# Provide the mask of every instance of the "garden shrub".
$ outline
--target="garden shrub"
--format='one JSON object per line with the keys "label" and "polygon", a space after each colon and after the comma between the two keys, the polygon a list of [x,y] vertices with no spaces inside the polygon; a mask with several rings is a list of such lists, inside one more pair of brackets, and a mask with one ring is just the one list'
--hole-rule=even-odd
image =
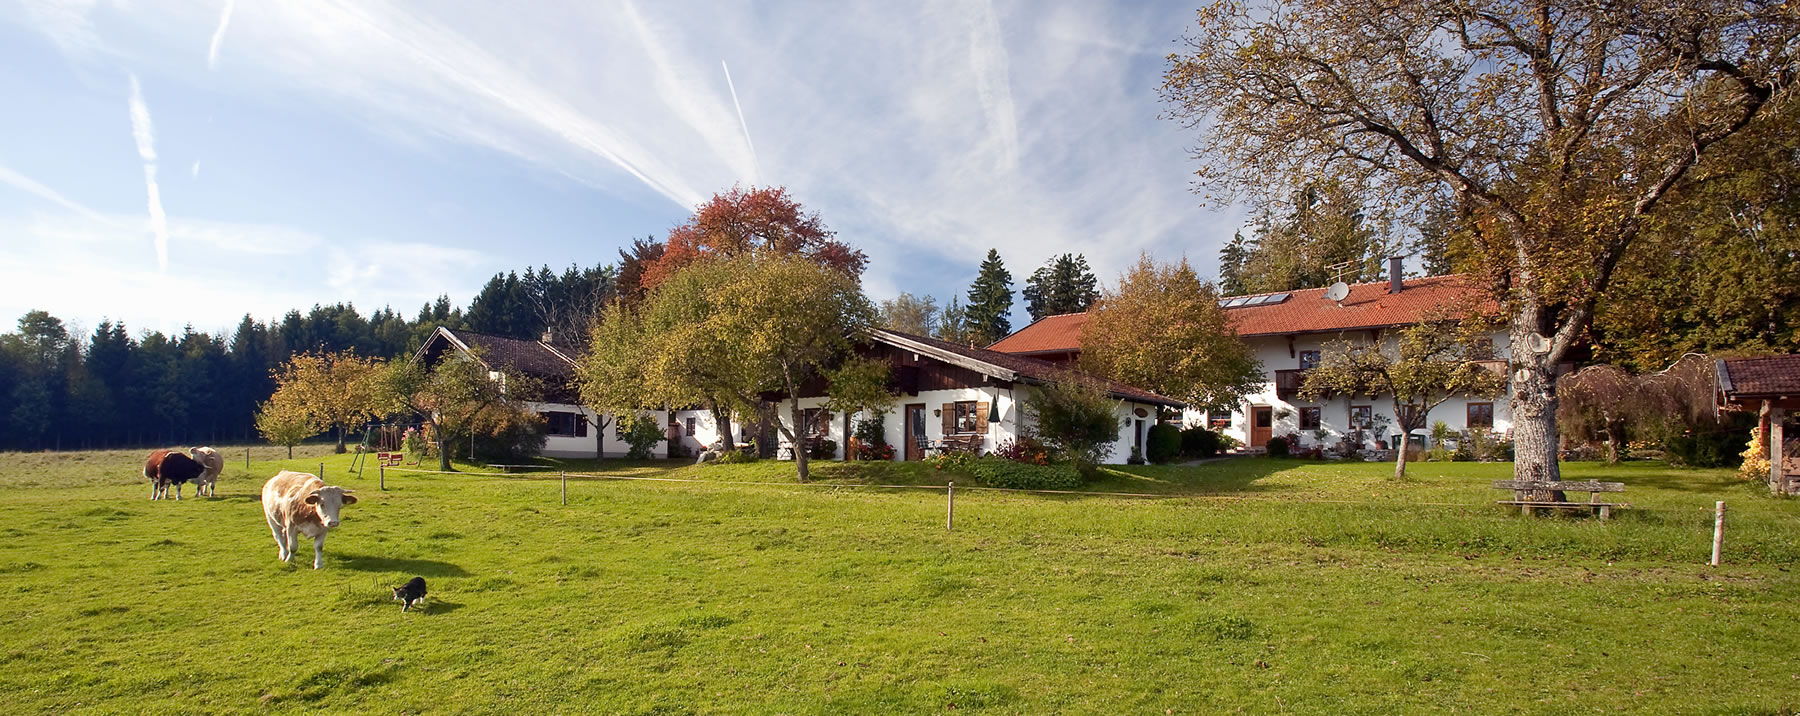
{"label": "garden shrub", "polygon": [[722,452],[716,461],[716,464],[735,464],[752,463],[758,461],[757,455],[752,451],[743,451],[734,449]]}
{"label": "garden shrub", "polygon": [[1103,458],[1110,444],[1120,437],[1120,421],[1116,412],[1121,402],[1110,397],[1104,388],[1093,381],[1076,376],[1051,382],[1039,387],[1027,401],[1031,414],[1036,416],[1037,432],[1061,457],[1079,466],[1088,465],[1085,475]]}
{"label": "garden shrub", "polygon": [[1174,426],[1163,422],[1151,427],[1146,438],[1146,450],[1149,461],[1156,464],[1166,464],[1174,461],[1180,457],[1182,444],[1181,431]]}
{"label": "garden shrub", "polygon": [[835,440],[827,439],[820,439],[811,442],[808,448],[808,457],[814,459],[825,460],[834,458],[838,447]]}
{"label": "garden shrub", "polygon": [[497,460],[513,463],[525,461],[535,456],[545,445],[547,438],[545,421],[537,414],[526,411],[505,411],[489,416],[476,427],[475,454],[486,460]]}
{"label": "garden shrub", "polygon": [[1051,448],[1030,431],[1024,431],[1016,438],[1010,438],[1000,442],[992,452],[994,456],[1019,462],[1037,465],[1049,465],[1051,461]]}
{"label": "garden shrub", "polygon": [[1289,456],[1289,445],[1286,437],[1272,437],[1265,445],[1269,457],[1282,458]]}
{"label": "garden shrub", "polygon": [[860,461],[884,461],[891,460],[895,453],[893,447],[886,442],[883,416],[878,413],[871,417],[856,421],[853,428],[852,436],[858,448],[856,458]]}
{"label": "garden shrub", "polygon": [[635,460],[647,459],[651,457],[655,445],[667,439],[663,426],[656,420],[647,417],[630,419],[621,416],[616,430],[619,438],[628,445],[627,458]]}
{"label": "garden shrub", "polygon": [[1037,465],[994,457],[970,458],[965,460],[958,470],[974,479],[980,486],[1016,489],[1049,490],[1068,490],[1080,488],[1083,478],[1072,465]]}
{"label": "garden shrub", "polygon": [[1182,456],[1189,458],[1208,458],[1217,455],[1222,447],[1222,434],[1211,430],[1203,426],[1197,425],[1180,430],[1180,451]]}

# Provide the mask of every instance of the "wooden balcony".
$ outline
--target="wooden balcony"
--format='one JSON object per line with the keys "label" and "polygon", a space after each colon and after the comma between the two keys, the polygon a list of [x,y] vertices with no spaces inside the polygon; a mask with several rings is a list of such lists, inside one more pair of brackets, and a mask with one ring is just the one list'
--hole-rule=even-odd
{"label": "wooden balcony", "polygon": [[1297,396],[1300,388],[1304,383],[1304,379],[1307,372],[1305,369],[1275,370],[1275,384],[1277,397],[1283,400],[1291,400]]}

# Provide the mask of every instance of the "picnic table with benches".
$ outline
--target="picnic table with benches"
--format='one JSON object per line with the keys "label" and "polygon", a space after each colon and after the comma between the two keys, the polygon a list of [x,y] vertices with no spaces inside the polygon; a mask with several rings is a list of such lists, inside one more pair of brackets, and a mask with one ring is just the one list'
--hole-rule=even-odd
{"label": "picnic table with benches", "polygon": [[[1510,490],[1514,492],[1514,499],[1498,501],[1501,505],[1519,505],[1523,515],[1533,515],[1536,508],[1557,509],[1584,509],[1597,511],[1600,521],[1608,520],[1613,509],[1629,509],[1631,505],[1623,503],[1610,503],[1601,501],[1601,493],[1623,493],[1625,488],[1625,483],[1593,481],[1563,481],[1555,482],[1532,480],[1500,480],[1493,483],[1493,489]],[[1543,493],[1548,492],[1590,492],[1590,499],[1586,502],[1563,501],[1531,498],[1532,493]]]}

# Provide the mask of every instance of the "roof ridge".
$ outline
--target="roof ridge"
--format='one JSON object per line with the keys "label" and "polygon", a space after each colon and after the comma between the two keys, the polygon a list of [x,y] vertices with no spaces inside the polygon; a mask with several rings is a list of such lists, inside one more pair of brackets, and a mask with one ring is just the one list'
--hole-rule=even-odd
{"label": "roof ridge", "polygon": [[[1221,295],[1220,300],[1278,294],[1283,293],[1296,293],[1312,291],[1325,291],[1329,286],[1292,289],[1287,289],[1227,295]],[[1432,282],[1455,278],[1463,278],[1469,275],[1465,273],[1456,273],[1431,276],[1421,276],[1402,279],[1406,283],[1427,281]],[[1352,288],[1363,286],[1377,286],[1389,284],[1389,279],[1385,279],[1347,284]]]}

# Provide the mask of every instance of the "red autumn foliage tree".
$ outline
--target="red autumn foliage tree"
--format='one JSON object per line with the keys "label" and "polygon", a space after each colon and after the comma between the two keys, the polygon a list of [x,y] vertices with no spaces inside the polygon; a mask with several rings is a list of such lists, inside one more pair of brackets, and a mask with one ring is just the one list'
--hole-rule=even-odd
{"label": "red autumn foliage tree", "polygon": [[755,254],[802,257],[859,279],[867,261],[866,254],[834,238],[836,233],[826,227],[816,212],[809,213],[781,187],[750,188],[734,187],[729,192],[718,194],[697,208],[689,220],[669,231],[663,255],[645,265],[640,281],[640,290],[647,292],[682,268],[706,256],[733,256]]}

